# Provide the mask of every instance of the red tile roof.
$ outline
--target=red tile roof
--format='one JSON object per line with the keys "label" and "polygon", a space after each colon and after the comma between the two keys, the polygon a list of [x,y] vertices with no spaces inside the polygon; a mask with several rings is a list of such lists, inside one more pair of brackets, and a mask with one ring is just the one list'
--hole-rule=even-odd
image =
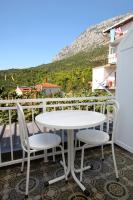
{"label": "red tile roof", "polygon": [[46,83],[36,85],[36,86],[40,86],[44,88],[60,88],[60,86],[46,82]]}

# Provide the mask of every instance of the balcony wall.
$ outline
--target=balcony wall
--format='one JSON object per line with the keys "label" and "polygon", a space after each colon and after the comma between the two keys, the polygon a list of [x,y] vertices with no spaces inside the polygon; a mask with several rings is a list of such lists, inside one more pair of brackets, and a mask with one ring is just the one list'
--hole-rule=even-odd
{"label": "balcony wall", "polygon": [[116,96],[120,104],[120,111],[118,129],[117,140],[117,144],[118,144],[129,151],[133,153],[133,106],[132,107],[133,99],[133,94],[132,90],[133,82],[133,24],[130,30],[124,39],[121,43],[118,50],[118,58],[117,77],[117,81]]}

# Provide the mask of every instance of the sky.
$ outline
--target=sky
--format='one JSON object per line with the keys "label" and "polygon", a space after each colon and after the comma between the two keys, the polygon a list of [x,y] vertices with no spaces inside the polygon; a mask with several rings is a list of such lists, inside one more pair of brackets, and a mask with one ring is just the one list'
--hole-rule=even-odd
{"label": "sky", "polygon": [[71,44],[74,40],[76,38],[90,26],[101,22],[104,20],[123,14],[133,11],[133,0],[0,0],[0,70],[15,68],[19,68],[34,67],[43,64],[50,63],[55,56],[60,50],[66,46]]}

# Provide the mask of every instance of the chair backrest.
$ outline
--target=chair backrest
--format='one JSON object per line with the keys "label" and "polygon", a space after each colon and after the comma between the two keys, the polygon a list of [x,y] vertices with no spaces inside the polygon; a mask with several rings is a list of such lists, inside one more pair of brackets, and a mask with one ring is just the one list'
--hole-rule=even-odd
{"label": "chair backrest", "polygon": [[115,100],[110,100],[106,102],[106,106],[107,118],[107,130],[108,128],[107,132],[109,132],[110,117],[110,113],[111,115],[112,131],[112,133],[111,140],[114,141],[115,136],[117,127],[118,117],[119,107],[119,103]]}
{"label": "chair backrest", "polygon": [[19,129],[21,144],[23,149],[27,151],[28,150],[30,150],[29,144],[28,133],[27,125],[26,125],[24,113],[22,107],[18,102],[17,104],[18,119],[19,125]]}

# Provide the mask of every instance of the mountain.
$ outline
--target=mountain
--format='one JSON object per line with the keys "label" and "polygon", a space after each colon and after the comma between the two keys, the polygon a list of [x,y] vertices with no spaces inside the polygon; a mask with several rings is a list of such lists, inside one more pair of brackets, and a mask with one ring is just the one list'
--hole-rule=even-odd
{"label": "mountain", "polygon": [[133,13],[128,13],[128,14],[117,16],[90,27],[88,28],[76,38],[74,42],[70,45],[65,47],[57,54],[53,60],[54,61],[61,60],[65,58],[69,57],[78,53],[81,51],[84,51],[89,49],[92,48],[96,47],[98,45],[103,45],[107,43],[109,39],[110,38],[105,37],[103,33],[103,30],[117,23],[127,17],[128,17],[133,14]]}
{"label": "mountain", "polygon": [[[16,98],[13,96],[17,86],[21,87],[22,86],[33,86],[40,83],[43,83],[47,78],[49,82],[55,84],[60,85],[63,91],[66,92],[73,91],[80,96],[83,90],[86,91],[92,88],[91,87],[90,83],[92,79],[92,67],[99,66],[107,64],[108,46],[107,42],[109,38],[105,39],[103,35],[103,30],[108,27],[131,15],[129,14],[123,16],[119,16],[96,25],[89,28],[83,33],[66,49],[61,51],[56,57],[55,61],[48,64],[45,64],[38,66],[25,69],[20,69],[0,70],[0,99],[7,99],[11,94],[10,98]],[[27,96],[24,98],[28,98]]]}

